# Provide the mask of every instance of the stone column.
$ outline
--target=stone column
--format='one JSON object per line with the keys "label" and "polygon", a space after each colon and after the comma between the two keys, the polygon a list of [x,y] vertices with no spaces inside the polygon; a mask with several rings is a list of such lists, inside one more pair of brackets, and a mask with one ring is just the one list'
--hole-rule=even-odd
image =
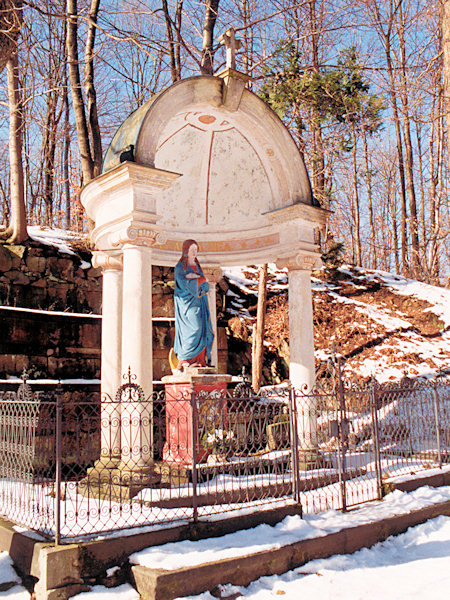
{"label": "stone column", "polygon": [[122,468],[134,471],[153,466],[153,437],[152,433],[153,419],[151,397],[153,389],[152,380],[153,376],[152,363],[152,256],[151,240],[147,244],[143,239],[142,243],[125,243],[123,247],[123,300],[122,323],[122,371],[130,373],[131,380],[143,389],[144,398],[134,396],[123,399],[121,412],[122,418],[121,442],[122,446]]}
{"label": "stone column", "polygon": [[217,324],[216,292],[217,283],[221,280],[223,275],[220,267],[208,266],[203,268],[204,275],[210,286],[208,294],[208,303],[210,312],[211,322],[214,333],[214,339],[212,347],[211,356],[212,365],[218,369],[218,347]]}
{"label": "stone column", "polygon": [[122,251],[117,251],[105,252],[94,252],[92,261],[93,267],[102,269],[102,344],[101,367],[101,452],[100,463],[105,468],[115,468],[119,462],[121,454],[120,427],[120,405],[115,402],[115,395],[121,383],[122,323]]}
{"label": "stone column", "polygon": [[315,261],[314,257],[300,254],[277,262],[278,267],[288,267],[289,281],[289,337],[290,359],[290,380],[296,391],[298,442],[301,455],[300,460],[301,468],[311,468],[317,464],[319,457],[317,451],[317,428],[316,399],[311,393],[314,387],[315,379],[314,344],[311,281],[311,270]]}
{"label": "stone column", "polygon": [[290,265],[288,269],[289,277],[289,321],[290,371],[290,377],[292,384],[303,392],[307,393],[314,387],[315,378],[313,323],[311,283],[311,271],[296,268]]}

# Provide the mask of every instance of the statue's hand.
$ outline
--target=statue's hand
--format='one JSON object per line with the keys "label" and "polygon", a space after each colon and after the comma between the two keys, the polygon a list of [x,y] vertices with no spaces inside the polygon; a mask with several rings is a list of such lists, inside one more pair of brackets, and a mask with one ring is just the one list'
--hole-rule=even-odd
{"label": "statue's hand", "polygon": [[196,279],[200,278],[200,275],[193,273],[187,273],[185,277],[189,279]]}

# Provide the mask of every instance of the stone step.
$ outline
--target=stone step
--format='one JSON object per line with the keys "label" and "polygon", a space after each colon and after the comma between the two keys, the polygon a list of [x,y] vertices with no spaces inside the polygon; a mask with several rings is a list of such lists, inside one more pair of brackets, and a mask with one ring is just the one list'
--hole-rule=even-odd
{"label": "stone step", "polygon": [[172,600],[176,598],[200,594],[226,584],[246,586],[262,576],[279,575],[295,568],[299,567],[313,559],[330,557],[336,554],[350,554],[364,547],[370,547],[377,543],[385,540],[390,536],[402,533],[411,527],[443,514],[450,515],[450,500],[442,503],[374,522],[344,529],[324,536],[299,541],[288,545],[238,557],[209,562],[193,566],[170,570],[133,565],[131,569],[131,582],[140,595],[142,600]]}

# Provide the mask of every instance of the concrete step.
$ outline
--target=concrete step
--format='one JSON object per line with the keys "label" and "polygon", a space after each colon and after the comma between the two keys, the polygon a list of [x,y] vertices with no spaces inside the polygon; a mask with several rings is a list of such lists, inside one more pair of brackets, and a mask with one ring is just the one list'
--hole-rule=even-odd
{"label": "concrete step", "polygon": [[196,595],[225,584],[247,586],[253,581],[263,576],[278,575],[298,567],[314,559],[329,557],[336,554],[350,554],[364,547],[370,547],[379,542],[386,540],[389,536],[403,533],[409,528],[441,515],[450,515],[450,501],[445,502],[379,521],[348,528],[320,537],[303,540],[284,546],[238,557],[205,563],[194,566],[170,570],[150,568],[139,565],[131,565],[131,581],[143,600],[172,600],[178,597]]}

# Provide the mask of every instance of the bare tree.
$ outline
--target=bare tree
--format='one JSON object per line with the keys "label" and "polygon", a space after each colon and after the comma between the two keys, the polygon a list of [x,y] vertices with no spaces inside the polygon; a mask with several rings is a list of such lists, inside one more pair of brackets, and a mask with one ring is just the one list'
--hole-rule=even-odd
{"label": "bare tree", "polygon": [[67,13],[68,17],[67,32],[67,50],[69,69],[69,75],[81,163],[84,186],[94,177],[100,174],[102,161],[102,151],[100,131],[98,123],[97,106],[94,82],[94,50],[97,18],[101,0],[92,0],[89,13],[85,54],[85,87],[87,102],[84,100],[79,67],[78,32],[78,16],[77,0],[67,0]]}
{"label": "bare tree", "polygon": [[9,226],[1,233],[1,237],[13,243],[23,242],[27,237],[27,230],[22,152],[23,118],[23,106],[19,80],[18,46],[17,41],[22,21],[22,0],[16,2],[8,1],[1,3],[0,22],[1,29],[0,34],[0,68],[6,63],[8,88],[9,124],[9,151],[10,183],[10,213]]}
{"label": "bare tree", "polygon": [[19,35],[22,22],[22,8],[23,4],[22,0],[0,0],[0,72],[4,69],[8,60],[16,49],[16,43]]}
{"label": "bare tree", "polygon": [[220,0],[205,0],[205,13],[203,29],[201,65],[201,74],[212,75],[214,71],[213,69],[214,53],[213,43],[214,39],[214,30],[216,22]]}
{"label": "bare tree", "polygon": [[16,50],[7,62],[8,93],[9,113],[10,118],[9,133],[10,179],[10,218],[9,227],[2,233],[1,237],[5,238],[11,243],[20,243],[27,239],[27,229],[24,188],[24,178],[22,158],[22,129],[23,125],[22,110],[22,97],[19,85],[18,64],[18,54]]}

